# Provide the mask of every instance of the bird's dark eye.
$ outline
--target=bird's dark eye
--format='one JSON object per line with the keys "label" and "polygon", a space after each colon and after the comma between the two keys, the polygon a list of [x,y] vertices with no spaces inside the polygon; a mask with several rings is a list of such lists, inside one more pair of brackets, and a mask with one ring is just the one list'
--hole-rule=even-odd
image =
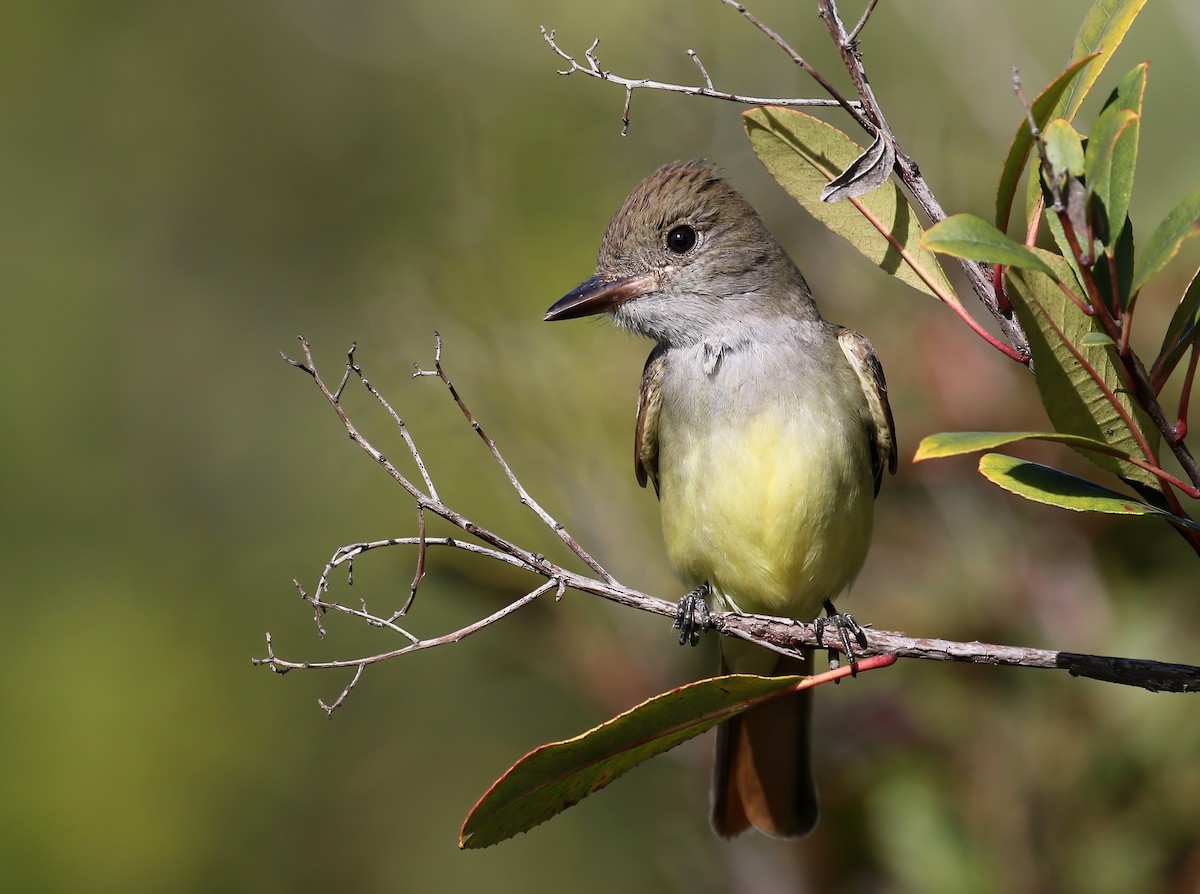
{"label": "bird's dark eye", "polygon": [[673,228],[668,232],[666,240],[667,247],[671,252],[681,255],[691,250],[696,244],[698,238],[696,230],[691,225],[680,225]]}

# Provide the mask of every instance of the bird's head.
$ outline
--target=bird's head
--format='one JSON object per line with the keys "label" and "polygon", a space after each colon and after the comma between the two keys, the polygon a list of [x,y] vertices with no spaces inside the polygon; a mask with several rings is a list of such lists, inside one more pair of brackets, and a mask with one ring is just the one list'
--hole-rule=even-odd
{"label": "bird's head", "polygon": [[546,320],[568,319],[608,312],[617,324],[666,344],[691,343],[777,313],[802,318],[817,315],[801,275],[750,204],[720,177],[717,169],[702,161],[669,163],[649,176],[630,194],[610,222],[599,251],[596,273],[548,309]]}

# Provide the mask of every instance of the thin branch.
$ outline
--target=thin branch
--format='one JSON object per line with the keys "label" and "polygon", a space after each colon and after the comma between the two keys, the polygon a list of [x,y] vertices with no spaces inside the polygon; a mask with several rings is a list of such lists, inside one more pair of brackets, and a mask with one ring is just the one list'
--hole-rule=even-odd
{"label": "thin branch", "polygon": [[822,89],[854,118],[870,135],[875,136],[875,128],[871,122],[864,114],[863,104],[853,103],[841,94],[826,77],[809,63],[776,32],[747,10],[743,4],[734,0],[721,0],[721,2],[735,10],[781,49],[791,60],[820,85]]}
{"label": "thin branch", "polygon": [[615,583],[615,579],[572,537],[562,524],[555,519],[531,496],[518,479],[492,439],[484,430],[463,401],[445,372],[441,362],[442,342],[440,335],[435,332],[435,357],[433,370],[427,370],[417,367],[414,377],[436,377],[446,386],[456,404],[472,428],[480,437],[518,495],[522,505],[529,507],[586,565],[610,583]]}
{"label": "thin branch", "polygon": [[[622,135],[626,135],[629,124],[629,111],[633,90],[646,89],[677,93],[692,96],[699,96],[746,105],[768,105],[790,107],[837,107],[843,104],[834,99],[762,97],[739,94],[715,89],[711,78],[696,54],[691,49],[686,52],[698,66],[705,81],[705,86],[690,86],[644,79],[625,78],[603,69],[595,53],[599,40],[595,39],[585,53],[586,64],[581,64],[556,43],[555,31],[540,26],[541,33],[545,41],[557,55],[569,64],[569,68],[557,72],[565,77],[576,72],[623,87],[626,91]],[[856,103],[850,103],[850,107],[857,107]]]}
{"label": "thin branch", "polygon": [[360,433],[350,420],[344,408],[317,372],[311,354],[311,347],[303,336],[299,338],[305,357],[305,361],[297,361],[280,353],[285,362],[300,369],[312,378],[320,391],[332,407],[353,441],[384,469],[386,473],[412,497],[418,506],[422,506],[462,530],[492,547],[522,561],[526,565],[538,568],[548,567],[542,555],[532,553],[480,526],[439,500],[435,500],[421,491]]}
{"label": "thin branch", "polygon": [[706,87],[709,91],[714,91],[714,84],[706,68],[700,58],[692,49],[688,49],[687,54],[698,67],[705,81]]}
{"label": "thin branch", "polygon": [[852,44],[857,44],[859,35],[867,23],[879,0],[870,0],[870,2],[864,11],[860,20],[848,36],[848,41]]}
{"label": "thin branch", "polygon": [[390,404],[371,384],[364,376],[360,367],[353,362],[354,345],[348,355],[348,368],[357,375],[363,385],[372,396],[382,405],[398,428],[404,441],[412,456],[431,499],[435,501],[439,499],[436,489],[422,457],[408,428],[403,420]]}
{"label": "thin branch", "polygon": [[364,600],[358,609],[341,603],[325,601],[318,593],[309,594],[298,580],[293,579],[292,583],[302,599],[314,607],[320,637],[324,638],[326,631],[320,622],[323,615],[330,611],[338,612],[363,620],[371,626],[383,627],[401,635],[411,642],[418,642],[419,638],[404,628],[397,625],[393,619],[385,619],[368,611]]}
{"label": "thin branch", "polygon": [[361,679],[365,669],[366,663],[360,663],[350,683],[346,686],[333,703],[327,705],[323,700],[318,699],[319,706],[326,712],[327,716],[332,717],[333,713],[343,704],[351,692]]}
{"label": "thin branch", "polygon": [[406,615],[414,603],[418,589],[424,578],[428,545],[426,534],[426,522],[425,511],[423,507],[418,507],[417,513],[418,523],[418,553],[415,565],[414,576],[410,585],[410,595],[402,607],[397,613],[397,617]]}
{"label": "thin branch", "polygon": [[265,658],[253,658],[252,663],[257,666],[267,666],[277,673],[284,674],[291,670],[311,670],[355,668],[354,677],[331,706],[318,699],[319,706],[330,715],[343,704],[346,698],[361,678],[366,666],[397,658],[406,654],[458,642],[501,620],[550,591],[561,592],[562,584],[558,581],[551,579],[498,611],[471,624],[438,637],[415,640],[405,647],[357,659],[320,662],[294,662],[279,658],[274,652],[271,635],[267,634],[266,638],[268,653]]}
{"label": "thin branch", "polygon": [[[321,578],[322,582],[326,581],[331,570],[336,567],[351,562],[363,553],[377,549],[396,546],[417,545],[421,543],[421,537],[400,537],[368,542],[355,543],[339,548],[326,566]],[[463,551],[508,564],[527,571],[529,566],[518,558],[497,550],[488,548],[472,542],[448,537],[428,537],[423,539],[426,547],[444,547]]]}
{"label": "thin branch", "polygon": [[[824,21],[868,116],[872,121],[876,133],[895,145],[895,136],[885,119],[881,108],[870,86],[865,67],[856,40],[847,33],[835,0],[819,0],[820,16]],[[856,35],[869,16],[870,8],[864,14],[863,20],[856,29]]]}
{"label": "thin branch", "polygon": [[1189,402],[1197,371],[1198,360],[1200,360],[1200,343],[1192,343],[1189,362],[1183,383],[1173,440],[1181,441],[1186,437],[1188,426]]}

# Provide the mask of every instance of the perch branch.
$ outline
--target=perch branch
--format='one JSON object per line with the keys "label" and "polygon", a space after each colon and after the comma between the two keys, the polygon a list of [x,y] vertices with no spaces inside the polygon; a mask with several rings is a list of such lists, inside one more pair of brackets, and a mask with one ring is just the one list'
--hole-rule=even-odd
{"label": "perch branch", "polygon": [[[599,577],[582,574],[555,563],[476,524],[432,494],[432,482],[426,481],[429,494],[416,486],[357,431],[340,400],[349,378],[356,376],[399,425],[404,424],[362,374],[351,349],[341,383],[331,390],[316,369],[308,342],[301,337],[304,360],[283,359],[311,377],[351,437],[417,503],[419,524],[425,513],[433,513],[465,533],[468,539],[428,536],[422,526],[417,535],[351,544],[338,549],[323,569],[311,594],[296,582],[301,597],[314,609],[320,635],[324,635],[321,619],[327,612],[336,612],[397,633],[408,641],[404,646],[366,656],[321,662],[288,660],[276,654],[270,633],[266,634],[267,655],[252,661],[282,674],[291,670],[354,669],[353,678],[332,703],[319,702],[328,715],[342,706],[369,666],[410,653],[459,641],[499,621],[553,591],[559,599],[568,590],[598,596],[618,604],[670,618],[676,617],[676,604],[619,584],[580,548],[571,551]],[[368,551],[399,547],[416,547],[418,570],[411,587],[414,593],[424,575],[425,556],[430,549],[461,551],[529,572],[545,580],[514,601],[464,627],[432,637],[418,636],[396,623],[412,601],[393,614],[377,614],[368,609],[365,600],[356,607],[328,599],[333,570],[344,566],[351,584],[354,561]],[[867,645],[855,650],[862,657],[885,654],[918,659],[1062,669],[1075,675],[1159,691],[1200,691],[1200,668],[1160,662],[997,645],[915,638],[900,633],[870,630]],[[819,639],[814,625],[788,619],[733,613],[713,613],[710,626],[722,634],[744,639],[789,655],[813,646],[842,652],[838,632],[828,627]],[[437,339],[434,370],[418,372],[441,380],[510,480],[525,506],[537,506],[454,389],[441,363],[441,339]],[[538,507],[534,510],[570,547],[574,542],[564,528]],[[420,455],[415,441],[405,440],[416,462]]]}

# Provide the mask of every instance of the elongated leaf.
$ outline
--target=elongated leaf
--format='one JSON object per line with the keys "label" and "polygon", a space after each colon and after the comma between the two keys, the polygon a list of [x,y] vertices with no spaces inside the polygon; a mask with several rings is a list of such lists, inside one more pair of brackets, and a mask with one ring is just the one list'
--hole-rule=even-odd
{"label": "elongated leaf", "polygon": [[[1051,116],[1073,120],[1078,110],[1112,57],[1147,0],[1096,0],[1086,15],[1074,42],[1071,57],[1072,62],[1094,55],[1081,74],[1058,100]],[[1031,176],[1026,193],[1026,211],[1025,220],[1027,229],[1041,209],[1041,195],[1035,178]]]}
{"label": "elongated leaf", "polygon": [[1053,277],[1054,271],[1043,262],[1036,252],[1015,242],[985,219],[969,213],[961,213],[946,218],[929,229],[921,241],[924,248],[958,257],[990,263],[1037,270]]}
{"label": "elongated leaf", "polygon": [[1129,110],[1140,116],[1142,112],[1150,62],[1141,62],[1124,76],[1106,100],[1102,110],[1106,110],[1113,107]]}
{"label": "elongated leaf", "polygon": [[1161,518],[1175,525],[1195,531],[1200,531],[1200,525],[1189,519],[1183,519],[1156,507],[1056,469],[1001,454],[987,454],[980,459],[979,470],[984,477],[1006,490],[1033,501],[1074,511],[1139,516],[1153,516]]}
{"label": "elongated leaf", "polygon": [[1187,196],[1180,204],[1175,207],[1155,230],[1137,260],[1132,288],[1134,295],[1177,254],[1183,241],[1200,233],[1200,188]]}
{"label": "elongated leaf", "polygon": [[[1153,460],[1143,455],[1132,430],[1075,354],[1083,357],[1137,425],[1153,451],[1158,443],[1158,431],[1124,391],[1112,343],[1083,343],[1087,337],[1104,331],[1097,318],[1085,315],[1051,278],[1035,270],[1009,269],[1009,297],[1029,337],[1035,364],[1035,378],[1048,415],[1056,431],[1106,443],[1122,454]],[[1116,458],[1087,451],[1084,456],[1100,467],[1123,478],[1158,488],[1158,481],[1151,473]],[[1035,250],[1062,282],[1071,283],[1070,268],[1060,256],[1039,250]]]}
{"label": "elongated leaf", "polygon": [[[1149,63],[1141,63],[1126,75],[1110,95],[1101,114],[1101,119],[1109,113],[1132,112],[1137,118],[1123,130],[1113,150],[1112,168],[1109,174],[1108,198],[1104,199],[1109,221],[1109,247],[1119,239],[1127,217],[1134,179],[1140,131],[1140,121],[1147,80]],[[1102,120],[1098,120],[1094,132],[1102,127]]]}
{"label": "elongated leaf", "polygon": [[[1033,144],[1028,118],[1022,115],[1002,169],[997,191],[996,224],[1002,231],[1007,229],[1017,188],[1031,151]],[[1036,97],[1031,105],[1031,112],[1040,131],[1052,117],[1060,98],[1079,75],[1081,69],[1094,59],[1094,54],[1076,60],[1062,72]]]}
{"label": "elongated leaf", "polygon": [[[545,745],[529,753],[497,780],[470,812],[460,832],[460,848],[483,848],[528,830],[581,801],[637,765],[770,698],[850,675],[852,668],[847,666],[815,677],[728,675],[698,681],[655,697],[573,739]],[[854,669],[861,672],[893,664],[896,657],[887,655],[858,660]]]}
{"label": "elongated leaf", "polygon": [[[873,191],[844,202],[830,203],[821,201],[821,191],[864,153],[861,147],[841,131],[824,122],[796,110],[767,107],[750,110],[743,115],[744,125],[753,150],[777,182],[813,216],[847,241],[879,267],[914,288],[931,295],[937,295],[926,279],[954,303],[959,303],[935,255],[918,247],[923,230],[916,214],[893,181],[887,181]],[[887,235],[867,218],[867,213],[881,224]]]}
{"label": "elongated leaf", "polygon": [[1060,433],[1024,431],[1020,432],[983,432],[948,432],[927,436],[921,442],[914,457],[914,462],[930,459],[950,457],[994,448],[1023,441],[1032,440],[1055,442],[1110,455],[1114,452],[1114,448],[1104,442],[1080,436]]}
{"label": "elongated leaf", "polygon": [[1059,114],[1071,121],[1123,40],[1145,4],[1147,0],[1097,0],[1086,15],[1074,42],[1071,57],[1072,61],[1094,54],[1096,58],[1061,99]]}
{"label": "elongated leaf", "polygon": [[1200,340],[1200,269],[1193,277],[1168,326],[1162,347],[1153,367],[1157,380],[1165,380],[1187,350]]}
{"label": "elongated leaf", "polygon": [[1119,237],[1127,214],[1136,160],[1139,123],[1137,115],[1130,110],[1112,107],[1100,115],[1088,141],[1085,165],[1085,180],[1089,197],[1102,204],[1109,225],[1104,239],[1106,246],[1113,247]]}

